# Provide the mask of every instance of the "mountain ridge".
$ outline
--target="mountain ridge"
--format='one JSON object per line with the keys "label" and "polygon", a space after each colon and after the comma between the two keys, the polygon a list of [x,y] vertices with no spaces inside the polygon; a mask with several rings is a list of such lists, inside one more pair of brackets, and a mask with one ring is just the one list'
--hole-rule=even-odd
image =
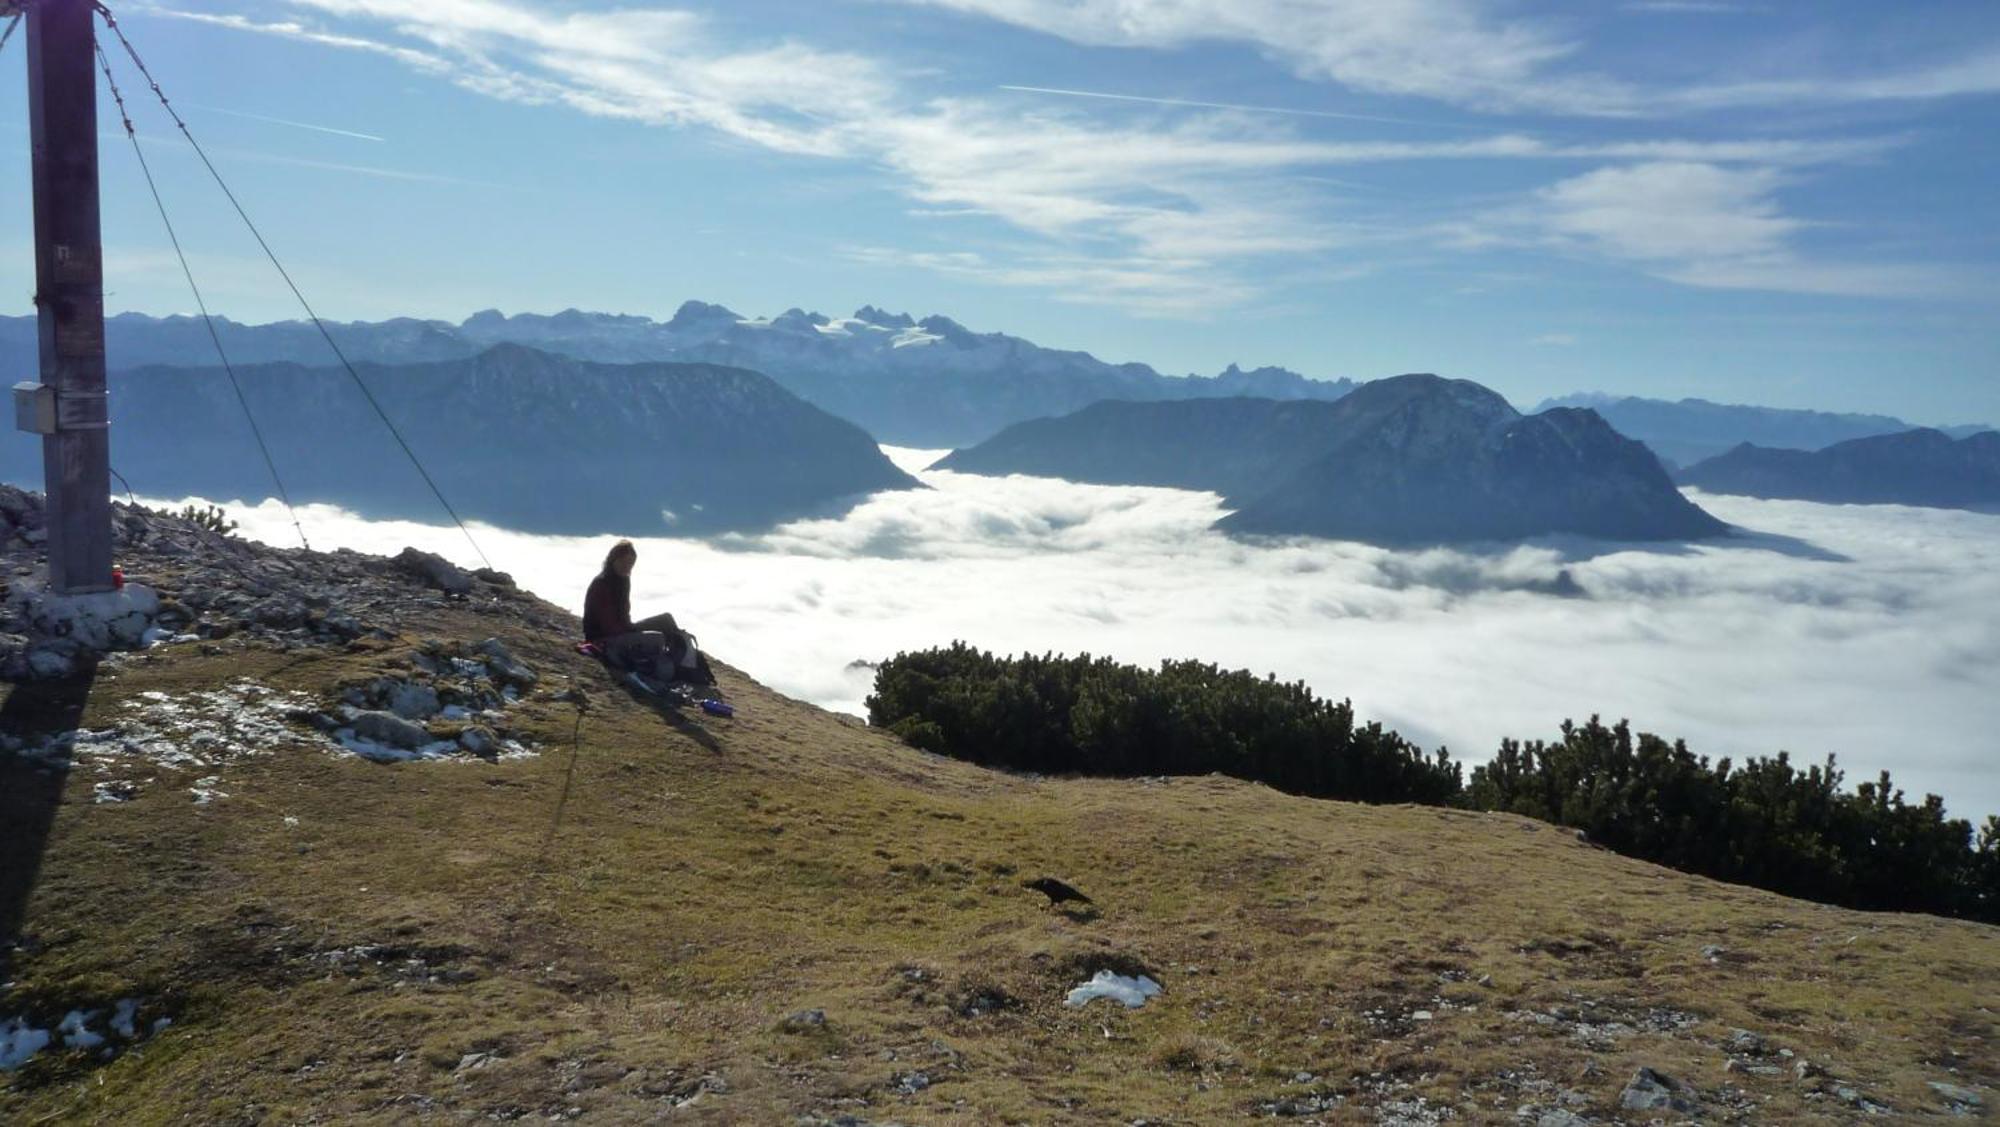
{"label": "mountain ridge", "polygon": [[[1597,411],[1621,433],[1644,442],[1673,467],[1687,467],[1747,442],[1770,448],[1813,450],[1852,439],[1919,429],[1918,425],[1887,415],[1719,403],[1695,397],[1670,400],[1594,392],[1581,392],[1545,399],[1534,409],[1538,413],[1557,406],[1589,407]],[[1975,424],[1934,428],[1958,439],[1993,427]]]}
{"label": "mountain ridge", "polygon": [[[862,430],[798,399],[760,373],[710,364],[600,364],[506,342],[464,358],[388,366],[362,360],[357,369],[462,516],[534,533],[670,535],[759,530],[784,519],[817,514],[874,490],[922,487],[890,462]],[[280,362],[242,365],[235,371],[294,502],[327,501],[381,517],[435,519],[439,514],[428,489],[342,371]],[[134,488],[153,496],[268,497],[273,486],[226,377],[218,370],[147,367],[111,373],[114,414],[113,463]],[[21,435],[0,445],[0,476],[34,486],[42,479],[39,445]]]}
{"label": "mountain ridge", "polygon": [[1321,405],[1253,399],[1195,400],[1171,404],[1101,403],[1072,415],[1020,424],[984,443],[942,457],[934,468],[981,473],[1040,473],[1105,484],[1163,485],[1216,491],[1236,510],[1217,522],[1222,531],[1268,535],[1315,535],[1393,545],[1510,539],[1558,532],[1633,540],[1677,540],[1723,535],[1728,528],[1680,494],[1649,449],[1617,432],[1589,409],[1563,408],[1523,417],[1500,394],[1472,381],[1415,373],[1365,383],[1338,401]]}
{"label": "mountain ridge", "polygon": [[1711,492],[1834,503],[1886,503],[1948,508],[2000,508],[2000,432],[1986,430],[1957,439],[1935,428],[1918,429],[1849,440],[1812,451],[1773,449],[1746,443],[1680,471],[1677,481]]}
{"label": "mountain ridge", "polygon": [[[978,441],[1016,421],[1074,410],[1102,398],[1167,399],[1248,393],[1287,398],[1337,398],[1353,387],[1351,380],[1315,380],[1283,368],[1230,366],[1216,376],[1166,375],[1143,363],[1102,361],[1085,351],[1048,348],[1003,332],[979,333],[940,313],[918,318],[865,305],[851,317],[835,318],[794,308],[769,318],[746,318],[721,305],[690,299],[665,322],[639,315],[591,313],[572,308],[553,314],[507,314],[484,309],[459,322],[398,318],[380,322],[328,323],[329,333],[355,362],[400,363],[457,359],[498,343],[518,343],[592,362],[709,362],[760,371],[810,403],[861,425],[882,442],[923,447],[955,446]],[[199,318],[122,313],[106,318],[107,350],[114,370],[147,364],[213,367],[215,350]],[[313,325],[295,320],[251,326],[218,317],[217,330],[235,364],[288,361],[321,365],[331,358]],[[33,370],[36,331],[33,317],[0,317],[0,357]]]}

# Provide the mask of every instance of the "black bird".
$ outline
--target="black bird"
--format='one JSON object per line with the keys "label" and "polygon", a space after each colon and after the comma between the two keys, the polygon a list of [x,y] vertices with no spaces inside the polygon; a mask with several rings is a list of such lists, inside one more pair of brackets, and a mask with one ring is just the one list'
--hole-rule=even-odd
{"label": "black bird", "polygon": [[1092,900],[1080,891],[1065,882],[1049,877],[1042,877],[1021,882],[1021,887],[1041,892],[1049,898],[1049,908],[1068,901],[1073,901],[1085,904],[1093,904]]}

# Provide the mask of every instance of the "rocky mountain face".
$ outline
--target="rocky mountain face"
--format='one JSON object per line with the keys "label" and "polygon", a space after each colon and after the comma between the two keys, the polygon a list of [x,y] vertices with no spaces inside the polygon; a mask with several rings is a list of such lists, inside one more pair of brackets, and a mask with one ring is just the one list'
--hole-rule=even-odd
{"label": "rocky mountain face", "polygon": [[1571,533],[1615,539],[1670,540],[1720,535],[1728,528],[1682,496],[1649,450],[1618,433],[1591,410],[1558,409],[1523,417],[1497,394],[1475,383],[1416,373],[1368,383],[1334,404],[1292,404],[1246,399],[1169,404],[1104,403],[1066,418],[1023,424],[937,464],[966,472],[1055,474],[1099,483],[1161,485],[1215,490],[1238,509],[1217,527],[1239,533],[1316,535],[1391,544],[1507,539],[1551,533]]}
{"label": "rocky mountain face", "polygon": [[[689,535],[767,527],[776,521],[824,511],[871,491],[916,487],[859,428],[807,404],[756,372],[705,364],[606,364],[581,361],[515,345],[501,345],[467,358],[406,365],[362,364],[361,374],[462,516],[527,531],[573,534]],[[243,387],[294,502],[332,502],[376,516],[442,519],[435,499],[349,379],[339,370],[273,363],[238,368]],[[271,482],[229,382],[218,369],[151,367],[114,372],[112,463],[136,491],[154,496],[196,495],[218,499],[271,497]],[[41,483],[39,442],[20,434],[0,443],[0,477],[34,487]]]}
{"label": "rocky mountain face", "polygon": [[1955,440],[1939,430],[1925,428],[1838,443],[1818,451],[1772,449],[1746,444],[1690,467],[1677,475],[1680,482],[1713,492],[1838,503],[1885,503],[1958,508],[1982,508],[2000,505],[2000,432],[1988,430]]}
{"label": "rocky mountain face", "polygon": [[[1169,377],[1144,364],[1109,364],[1083,352],[1051,349],[1003,333],[975,333],[945,316],[915,318],[866,306],[844,319],[793,309],[773,318],[746,318],[719,305],[688,301],[668,321],[570,310],[554,315],[478,313],[459,324],[407,319],[329,325],[330,332],[353,360],[389,364],[466,358],[496,344],[513,343],[580,359],[610,363],[672,361],[717,364],[763,372],[806,401],[861,425],[883,443],[950,447],[980,441],[1015,421],[1068,413],[1102,399],[1163,400],[1216,396],[1335,399],[1353,387],[1348,380],[1319,381],[1279,368],[1240,369],[1233,364],[1215,377]],[[210,367],[215,353],[200,319],[126,313],[107,320],[107,350],[114,369],[154,365]],[[290,362],[322,367],[331,358],[312,325],[293,321],[254,326],[219,321],[224,346],[234,363]],[[34,371],[35,325],[33,317],[0,317],[0,356],[24,371]]]}
{"label": "rocky mountain face", "polygon": [[[1537,412],[1556,407],[1585,407],[1595,410],[1621,434],[1640,440],[1671,465],[1685,467],[1723,453],[1743,443],[1772,448],[1815,450],[1853,439],[1914,430],[1913,424],[1887,415],[1840,413],[1717,403],[1692,397],[1678,401],[1581,393],[1543,401]],[[1991,428],[1981,425],[1943,428],[1952,437],[1963,437]]]}

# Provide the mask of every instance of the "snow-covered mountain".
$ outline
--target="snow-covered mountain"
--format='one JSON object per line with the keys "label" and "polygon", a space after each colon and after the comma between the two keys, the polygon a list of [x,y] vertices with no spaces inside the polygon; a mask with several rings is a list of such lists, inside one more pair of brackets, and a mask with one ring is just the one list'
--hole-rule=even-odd
{"label": "snow-covered mountain", "polygon": [[[569,310],[551,315],[480,312],[460,323],[400,319],[331,325],[332,334],[353,360],[393,364],[466,358],[498,343],[516,343],[579,359],[618,363],[666,361],[720,364],[762,372],[815,406],[858,423],[882,442],[921,446],[962,446],[982,440],[1016,421],[1068,413],[1103,399],[1164,400],[1237,395],[1292,399],[1336,399],[1354,387],[1350,380],[1317,381],[1281,368],[1228,368],[1214,377],[1167,376],[1142,363],[1111,364],[1082,351],[1051,349],[1005,333],[978,333],[945,316],[914,317],[866,306],[841,319],[794,308],[770,318],[745,317],[719,305],[688,300],[670,320]],[[114,370],[150,365],[213,367],[214,348],[199,319],[126,313],[107,320],[107,353]],[[284,322],[253,326],[222,320],[219,333],[233,363],[286,362],[318,367],[331,362],[330,352],[310,323]],[[35,325],[32,317],[0,317],[0,356],[22,371],[34,371]]]}

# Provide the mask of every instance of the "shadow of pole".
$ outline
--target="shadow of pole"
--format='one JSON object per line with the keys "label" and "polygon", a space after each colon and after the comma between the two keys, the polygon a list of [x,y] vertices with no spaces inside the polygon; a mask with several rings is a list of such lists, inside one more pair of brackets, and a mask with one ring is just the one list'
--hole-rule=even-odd
{"label": "shadow of pole", "polygon": [[[13,945],[22,940],[28,899],[35,888],[70,768],[68,759],[13,754],[0,757],[0,980],[10,975]],[[0,729],[23,741],[30,748],[44,745],[53,737],[76,730],[95,681],[95,669],[68,678],[13,685],[0,709]]]}

